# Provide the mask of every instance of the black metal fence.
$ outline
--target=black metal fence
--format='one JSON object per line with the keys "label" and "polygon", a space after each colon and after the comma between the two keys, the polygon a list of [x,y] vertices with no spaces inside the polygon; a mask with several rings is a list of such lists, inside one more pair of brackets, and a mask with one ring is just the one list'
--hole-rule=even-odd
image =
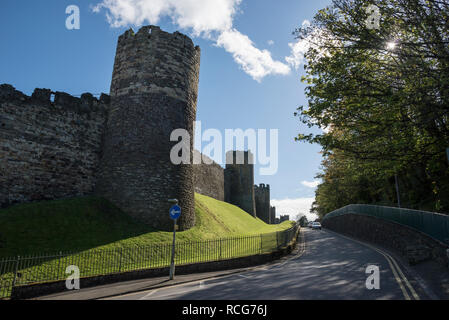
{"label": "black metal fence", "polygon": [[[172,247],[172,243],[161,243],[153,244],[144,247],[118,248],[105,250],[97,249],[81,252],[60,252],[56,254],[40,254],[0,259],[0,299],[9,298],[13,287],[18,286],[64,280],[73,272],[68,270],[68,266],[75,266],[79,269],[81,278],[148,269],[166,267],[170,265],[170,260]],[[180,265],[223,260],[272,252],[288,245],[293,239],[297,232],[297,225],[287,230],[272,233],[249,236],[190,242],[176,242],[175,261],[176,265]]]}

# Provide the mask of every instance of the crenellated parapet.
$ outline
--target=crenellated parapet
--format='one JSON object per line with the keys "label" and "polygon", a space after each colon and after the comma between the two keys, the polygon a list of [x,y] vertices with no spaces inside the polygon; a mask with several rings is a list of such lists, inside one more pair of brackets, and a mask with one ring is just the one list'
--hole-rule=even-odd
{"label": "crenellated parapet", "polygon": [[120,36],[118,41],[111,87],[111,96],[116,97],[131,94],[148,94],[161,93],[175,99],[196,104],[198,88],[200,61],[200,48],[194,45],[190,38],[178,32],[172,33],[165,32],[156,26],[144,26],[136,33],[131,29]]}
{"label": "crenellated parapet", "polygon": [[25,104],[41,104],[45,106],[51,106],[80,113],[87,113],[100,111],[107,112],[110,104],[110,96],[103,93],[99,99],[90,93],[83,93],[80,97],[76,97],[64,92],[54,91],[47,89],[36,88],[30,97],[17,90],[12,85],[6,84],[2,84],[0,87],[0,103],[13,102]]}

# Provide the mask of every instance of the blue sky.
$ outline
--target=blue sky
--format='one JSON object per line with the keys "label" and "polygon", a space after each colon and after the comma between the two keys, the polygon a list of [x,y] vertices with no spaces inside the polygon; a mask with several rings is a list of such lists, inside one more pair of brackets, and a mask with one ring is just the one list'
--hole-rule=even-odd
{"label": "blue sky", "polygon": [[[303,72],[303,64],[297,69],[286,61],[286,57],[292,57],[292,48],[296,42],[291,32],[306,20],[312,20],[316,11],[330,4],[330,0],[301,1],[297,0],[168,0],[164,1],[148,0],[43,0],[39,1],[19,0],[2,0],[0,6],[0,36],[2,40],[2,48],[0,52],[0,83],[9,83],[28,95],[37,87],[67,92],[76,95],[86,92],[99,93],[109,91],[116,45],[118,36],[131,26],[136,30],[136,24],[156,24],[166,31],[173,32],[178,30],[192,37],[193,41],[202,48],[197,120],[201,120],[203,129],[213,128],[223,131],[227,129],[279,129],[279,168],[277,174],[270,176],[260,176],[256,165],[255,182],[270,184],[272,203],[278,207],[277,214],[295,214],[299,211],[306,213],[314,196],[314,187],[303,185],[303,181],[313,182],[319,170],[321,159],[319,146],[295,142],[294,137],[302,130],[307,130],[293,115],[297,106],[307,104],[300,78]],[[66,8],[70,5],[77,5],[80,9],[80,30],[70,30],[66,28]],[[137,10],[124,11],[121,5],[140,6]],[[93,8],[101,2],[105,5],[94,12]],[[111,18],[108,22],[107,13]]]}

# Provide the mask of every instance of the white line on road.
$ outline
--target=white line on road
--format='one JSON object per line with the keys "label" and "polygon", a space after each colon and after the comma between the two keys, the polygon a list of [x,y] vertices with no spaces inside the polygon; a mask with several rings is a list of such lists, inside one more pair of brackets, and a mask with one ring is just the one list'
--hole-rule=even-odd
{"label": "white line on road", "polygon": [[378,248],[366,243],[350,238],[338,233],[329,230],[325,230],[335,234],[341,237],[348,239],[370,248],[383,255],[389,264],[392,271],[394,275],[395,279],[400,287],[406,300],[411,300],[410,296],[407,291],[403,284],[404,282],[410,291],[412,295],[415,300],[420,300],[419,296],[416,292],[413,287],[405,276],[401,269],[393,257],[392,257],[387,253]]}
{"label": "white line on road", "polygon": [[154,290],[147,294],[138,300],[145,300],[145,299],[158,291],[158,289],[157,289],[155,290]]}
{"label": "white line on road", "polygon": [[[256,271],[264,271],[269,270],[275,267],[284,265],[287,262],[300,257],[305,253],[306,246],[305,242],[304,233],[301,233],[302,238],[301,245],[299,252],[294,256],[289,258],[285,261],[281,263],[277,263],[273,266],[269,266],[265,265],[260,267],[254,267],[242,272],[243,273],[248,273]],[[141,300],[145,299],[145,298],[150,296],[159,290],[163,290],[163,291],[175,288],[189,287],[193,284],[199,283],[199,288],[202,289],[204,280],[199,280],[186,283],[182,283],[153,290],[145,296],[140,299]],[[251,278],[238,273],[231,274],[222,276],[220,275],[216,277],[209,278],[208,281],[216,280],[220,279],[224,281],[213,284],[216,285],[221,284],[226,282],[226,279],[238,275],[244,278]],[[183,290],[179,293],[186,293],[190,291],[194,291],[196,288],[191,288],[186,290]],[[136,293],[128,293],[130,294],[119,295],[115,297],[123,297],[138,294]]]}

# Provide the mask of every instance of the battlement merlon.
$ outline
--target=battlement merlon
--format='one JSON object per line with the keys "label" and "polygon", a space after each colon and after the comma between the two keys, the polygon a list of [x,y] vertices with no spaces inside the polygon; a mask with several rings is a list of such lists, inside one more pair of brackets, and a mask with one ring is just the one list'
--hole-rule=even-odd
{"label": "battlement merlon", "polygon": [[254,165],[254,156],[251,151],[228,151],[226,154],[226,165]]}
{"label": "battlement merlon", "polygon": [[270,185],[268,184],[264,184],[262,183],[258,185],[254,185],[254,189],[258,191],[269,191],[270,189]]}
{"label": "battlement merlon", "polygon": [[162,94],[189,104],[197,102],[201,50],[199,46],[195,46],[190,38],[178,32],[168,33],[155,26],[143,26],[136,34],[131,28],[120,36],[117,46],[110,92],[111,98],[127,96]]}
{"label": "battlement merlon", "polygon": [[150,40],[154,40],[159,38],[169,40],[178,44],[182,44],[184,47],[188,47],[190,49],[194,49],[200,51],[200,46],[195,46],[191,38],[184,34],[178,31],[171,33],[163,31],[160,27],[152,25],[148,25],[140,28],[136,34],[132,28],[128,29],[125,33],[119,36],[118,43],[119,45],[123,45],[129,41],[140,41],[144,42]]}
{"label": "battlement merlon", "polygon": [[[99,99],[95,97],[90,93],[85,93],[80,96],[82,97],[76,97],[64,92],[54,91],[47,89],[36,88],[31,96],[29,96],[17,90],[11,84],[2,84],[0,87],[0,102],[17,101],[28,103],[39,103],[62,107],[62,108],[82,113],[96,111],[105,111],[108,107],[110,103],[110,96],[102,93]],[[54,95],[54,101],[52,101],[52,95]]]}

